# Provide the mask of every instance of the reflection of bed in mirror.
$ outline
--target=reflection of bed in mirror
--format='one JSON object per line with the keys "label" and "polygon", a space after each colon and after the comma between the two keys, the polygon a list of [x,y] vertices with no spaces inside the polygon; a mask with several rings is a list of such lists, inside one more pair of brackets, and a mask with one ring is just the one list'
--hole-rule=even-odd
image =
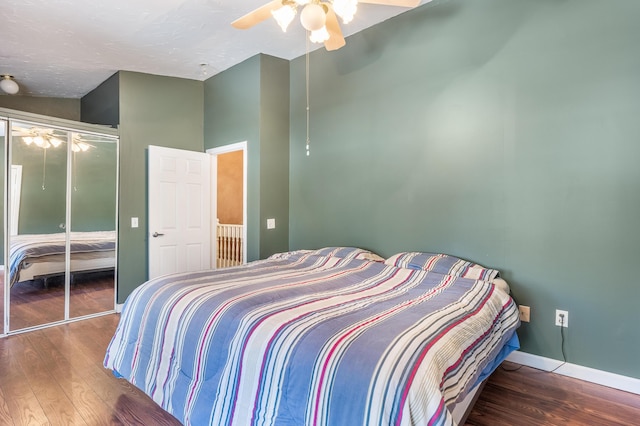
{"label": "reflection of bed in mirror", "polygon": [[[12,236],[10,247],[10,265],[11,285],[20,282],[63,274],[65,270],[65,256],[66,234],[61,232],[54,234],[29,234]],[[93,231],[91,232],[70,232],[70,270],[72,277],[74,273],[84,273],[110,270],[115,267],[115,243],[116,235],[115,231]]]}

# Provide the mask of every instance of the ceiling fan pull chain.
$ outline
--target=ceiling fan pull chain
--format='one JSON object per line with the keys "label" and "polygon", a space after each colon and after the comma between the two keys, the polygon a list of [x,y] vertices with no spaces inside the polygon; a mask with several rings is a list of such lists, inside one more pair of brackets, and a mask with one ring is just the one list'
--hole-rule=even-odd
{"label": "ceiling fan pull chain", "polygon": [[46,157],[47,149],[43,149],[43,172],[42,189],[43,191],[46,190],[45,184],[46,180]]}
{"label": "ceiling fan pull chain", "polygon": [[310,156],[310,120],[310,113],[309,90],[309,69],[310,43],[309,34],[307,34],[306,41],[306,77],[306,124],[307,128],[306,139],[306,155]]}

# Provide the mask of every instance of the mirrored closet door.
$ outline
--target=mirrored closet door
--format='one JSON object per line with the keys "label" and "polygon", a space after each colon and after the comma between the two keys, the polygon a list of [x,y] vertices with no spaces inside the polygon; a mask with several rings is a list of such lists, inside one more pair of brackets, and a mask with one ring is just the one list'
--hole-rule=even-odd
{"label": "mirrored closet door", "polygon": [[[7,120],[0,118],[0,156],[2,159],[2,173],[0,173],[0,179],[2,182],[2,187],[5,188],[5,171],[6,159],[5,155],[8,136],[7,133],[8,125]],[[5,283],[7,276],[6,269],[7,271],[6,263],[3,261],[0,284],[0,295],[2,295],[4,300],[6,300],[5,293]],[[5,303],[0,303],[0,322],[1,320],[0,334],[5,334],[5,329],[4,325],[5,321]],[[6,235],[4,227],[0,227],[0,234],[2,243],[0,247],[2,254],[1,258],[5,260],[5,235]],[[0,202],[2,206],[2,211],[4,212],[5,203],[4,198],[6,197],[0,197]]]}
{"label": "mirrored closet door", "polygon": [[10,287],[10,330],[16,330],[64,320],[65,316],[65,235],[66,221],[67,131],[47,128],[24,122],[12,122],[9,149],[10,160],[9,189],[9,266],[7,283]]}
{"label": "mirrored closet door", "polygon": [[82,317],[113,311],[115,306],[118,141],[117,136],[39,122],[8,119],[8,129],[6,187],[7,216],[5,270],[5,333],[32,328]]}
{"label": "mirrored closet door", "polygon": [[114,284],[116,228],[116,204],[117,182],[115,170],[117,169],[117,143],[112,139],[100,136],[73,132],[71,138],[72,144],[70,195],[71,200],[70,209],[70,290],[69,315],[73,318],[111,310],[114,310]]}

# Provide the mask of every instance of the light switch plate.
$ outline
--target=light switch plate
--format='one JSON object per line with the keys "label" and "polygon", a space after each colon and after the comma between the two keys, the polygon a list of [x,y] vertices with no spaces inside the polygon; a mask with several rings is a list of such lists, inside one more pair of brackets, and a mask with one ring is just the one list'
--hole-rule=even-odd
{"label": "light switch plate", "polygon": [[138,217],[132,217],[131,220],[131,228],[138,228],[139,224],[138,223]]}
{"label": "light switch plate", "polygon": [[520,305],[519,308],[519,312],[520,320],[523,322],[530,322],[530,306]]}
{"label": "light switch plate", "polygon": [[271,219],[267,219],[267,229],[274,229],[276,226],[275,222],[275,218],[269,218]]}

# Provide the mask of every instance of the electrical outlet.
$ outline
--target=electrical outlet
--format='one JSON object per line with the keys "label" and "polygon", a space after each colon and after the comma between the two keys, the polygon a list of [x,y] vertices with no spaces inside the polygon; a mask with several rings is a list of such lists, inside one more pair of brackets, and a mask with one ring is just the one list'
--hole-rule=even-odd
{"label": "electrical outlet", "polygon": [[523,322],[530,322],[530,307],[528,306],[520,305],[519,308],[519,313],[520,321]]}
{"label": "electrical outlet", "polygon": [[560,310],[556,310],[555,319],[555,325],[557,326],[568,327],[568,311]]}

